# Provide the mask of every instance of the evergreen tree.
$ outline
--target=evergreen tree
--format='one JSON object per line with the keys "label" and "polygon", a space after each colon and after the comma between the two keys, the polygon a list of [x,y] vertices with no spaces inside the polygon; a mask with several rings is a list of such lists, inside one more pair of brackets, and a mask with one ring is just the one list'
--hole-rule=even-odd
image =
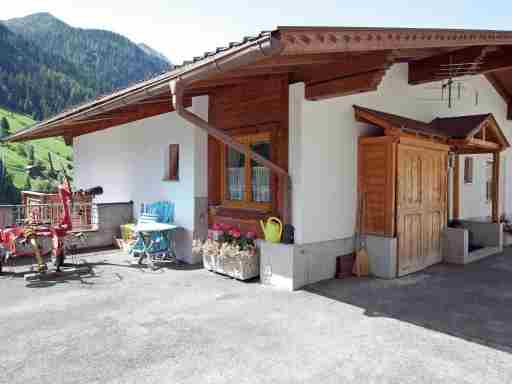
{"label": "evergreen tree", "polygon": [[5,116],[3,117],[2,118],[0,124],[0,138],[6,137],[6,136],[10,135],[10,126],[9,122]]}
{"label": "evergreen tree", "polygon": [[31,180],[29,175],[28,174],[26,180],[23,190],[28,191],[32,190]]}
{"label": "evergreen tree", "polygon": [[19,204],[21,199],[21,195],[19,190],[15,186],[13,182],[11,174],[6,173],[4,178],[0,184],[0,203],[5,204]]}
{"label": "evergreen tree", "polygon": [[35,161],[35,150],[33,145],[28,145],[28,155],[29,165],[34,165]]}
{"label": "evergreen tree", "polygon": [[48,174],[50,178],[55,179],[57,175],[55,170],[52,157],[51,152],[48,152],[48,156],[49,166],[50,167],[49,172]]}

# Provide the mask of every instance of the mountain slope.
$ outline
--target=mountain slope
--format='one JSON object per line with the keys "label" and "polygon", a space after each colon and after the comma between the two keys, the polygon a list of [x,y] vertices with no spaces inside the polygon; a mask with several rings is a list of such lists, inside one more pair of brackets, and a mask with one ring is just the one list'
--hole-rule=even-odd
{"label": "mountain slope", "polygon": [[61,57],[54,57],[40,49],[32,43],[15,34],[0,23],[0,105],[31,115],[38,119],[56,112],[71,104],[75,104],[83,100],[93,97],[95,92],[89,85],[87,80],[78,68]]}
{"label": "mountain slope", "polygon": [[169,69],[170,63],[154,51],[142,48],[125,37],[109,31],[77,28],[72,27],[48,13],[38,13],[24,17],[8,20],[4,22],[9,29],[27,40],[32,42],[44,51],[52,55],[58,56],[78,67],[89,80],[92,87],[98,93],[110,92],[114,89],[125,86],[132,82],[141,80]]}
{"label": "mountain slope", "polygon": [[144,43],[139,43],[138,45],[144,52],[148,54],[156,57],[166,62],[170,65],[172,65],[171,61],[163,54],[157,51],[146,44]]}
{"label": "mountain slope", "polygon": [[[59,170],[63,167],[72,174],[72,149],[64,143],[61,138],[49,138],[47,139],[35,140],[28,143],[2,143],[0,155],[0,203],[19,203],[19,191],[26,189],[45,192],[54,191],[58,182],[57,176],[51,169]],[[8,121],[12,132],[22,129],[35,123],[30,117],[0,108],[0,121],[4,116]],[[33,162],[37,167],[28,176],[26,167],[32,163],[29,153],[34,150]]]}

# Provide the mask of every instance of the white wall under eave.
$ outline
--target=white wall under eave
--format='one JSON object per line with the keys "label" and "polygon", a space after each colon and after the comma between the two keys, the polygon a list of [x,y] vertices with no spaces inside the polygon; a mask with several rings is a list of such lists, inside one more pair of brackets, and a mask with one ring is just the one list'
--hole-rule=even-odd
{"label": "white wall under eave", "polygon": [[[512,123],[506,119],[506,104],[483,76],[472,77],[468,83],[479,92],[479,105],[475,106],[474,96],[468,95],[449,109],[444,102],[423,99],[432,97],[432,88],[439,84],[412,86],[408,84],[408,64],[396,64],[389,69],[377,91],[318,101],[307,101],[304,97],[304,83],[290,85],[290,171],[293,185],[292,213],[298,245],[342,239],[352,236],[354,232],[357,183],[357,140],[359,136],[378,132],[375,128],[355,121],[353,104],[429,122],[436,117],[443,117],[485,113],[492,113],[511,142]],[[462,217],[488,216],[488,204],[482,203],[482,194],[486,185],[476,183],[476,179],[473,185],[462,185]],[[506,212],[511,212],[512,201],[507,192],[510,188],[510,156],[508,152],[502,154],[502,188],[501,195]],[[475,163],[475,169],[480,169],[484,160],[479,158]]]}
{"label": "white wall under eave", "polygon": [[[197,225],[196,208],[198,199],[207,199],[207,137],[205,133],[172,112],[74,138],[73,142],[76,185],[81,189],[101,184],[105,193],[97,198],[98,202],[134,201],[135,215],[139,214],[140,204],[162,200],[175,201],[175,222],[184,228],[185,232],[178,251],[179,257],[192,263],[190,245]],[[179,144],[179,181],[163,181],[167,173],[169,144]],[[195,97],[190,110],[208,120],[208,97]]]}

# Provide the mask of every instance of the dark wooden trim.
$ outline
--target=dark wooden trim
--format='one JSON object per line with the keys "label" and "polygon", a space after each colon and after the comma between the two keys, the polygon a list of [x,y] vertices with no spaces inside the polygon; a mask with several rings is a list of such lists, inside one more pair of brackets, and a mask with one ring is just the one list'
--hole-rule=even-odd
{"label": "dark wooden trim", "polygon": [[168,149],[169,151],[168,156],[168,174],[166,180],[169,181],[179,181],[179,148],[180,148],[179,144],[170,144]]}
{"label": "dark wooden trim", "polygon": [[460,176],[460,155],[456,154],[454,157],[453,168],[452,203],[452,213],[453,219],[460,219],[460,185],[461,181]]}
{"label": "dark wooden trim", "polygon": [[507,105],[507,119],[512,121],[512,90],[507,89],[502,82],[498,78],[495,73],[491,72],[485,74],[487,79],[497,92],[503,99]]}
{"label": "dark wooden trim", "polygon": [[344,78],[341,78],[330,81],[306,85],[305,98],[308,100],[319,100],[336,97],[346,96],[354,94],[376,90],[385,74],[385,70],[378,70],[367,73],[364,73]]}
{"label": "dark wooden trim", "polygon": [[420,60],[412,61],[409,65],[409,84],[420,84],[435,81],[439,81],[449,78],[448,73],[445,77],[441,75],[441,69],[443,65],[463,63],[474,63],[473,65],[469,65],[466,69],[475,72],[479,70],[479,65],[483,62],[487,55],[497,50],[497,47],[481,46],[475,46],[437,55]]}
{"label": "dark wooden trim", "polygon": [[512,33],[507,31],[498,31],[443,29],[382,28],[310,27],[279,27],[275,35],[282,43],[284,47],[282,54],[287,55],[345,52],[356,52],[390,50],[408,49],[443,48],[461,48],[473,46],[492,45],[512,45]]}
{"label": "dark wooden trim", "polygon": [[500,202],[500,153],[496,151],[493,155],[493,187],[492,210],[492,221],[496,223],[500,222],[501,211]]}

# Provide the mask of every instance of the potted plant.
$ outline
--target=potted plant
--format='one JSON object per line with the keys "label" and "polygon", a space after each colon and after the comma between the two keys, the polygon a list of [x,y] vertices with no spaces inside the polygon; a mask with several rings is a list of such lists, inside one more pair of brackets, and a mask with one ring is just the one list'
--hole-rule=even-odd
{"label": "potted plant", "polygon": [[201,253],[203,260],[203,264],[208,270],[227,275],[240,280],[246,280],[259,276],[259,261],[256,248],[254,243],[255,233],[249,232],[243,234],[239,228],[232,227],[224,224],[225,225],[215,225],[209,232],[209,237],[205,242],[195,241],[193,247],[193,251],[197,253]]}

